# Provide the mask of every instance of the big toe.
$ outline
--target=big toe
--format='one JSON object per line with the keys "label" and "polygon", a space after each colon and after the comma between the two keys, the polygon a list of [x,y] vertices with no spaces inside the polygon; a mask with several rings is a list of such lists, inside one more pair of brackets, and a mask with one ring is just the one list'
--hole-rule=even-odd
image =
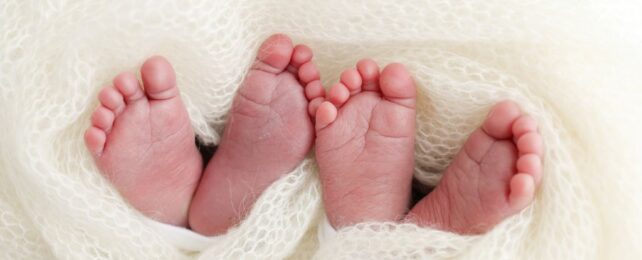
{"label": "big toe", "polygon": [[386,66],[381,73],[380,78],[380,86],[383,96],[390,101],[414,109],[416,102],[416,88],[413,80],[406,68],[401,64],[397,63],[393,63]]}
{"label": "big toe", "polygon": [[494,106],[489,113],[486,120],[483,124],[482,128],[486,134],[497,139],[506,139],[512,137],[513,133],[512,131],[513,123],[521,116],[521,111],[518,105],[512,101],[502,101]]}
{"label": "big toe", "polygon": [[164,57],[158,56],[153,56],[145,61],[141,68],[141,74],[146,94],[151,99],[160,100],[169,99],[178,96],[178,90],[176,86],[176,77],[173,69],[171,65]]}
{"label": "big toe", "polygon": [[281,34],[276,34],[271,36],[263,42],[258,51],[256,64],[254,64],[254,68],[273,73],[279,73],[286,69],[290,62],[294,47],[292,41],[288,36]]}

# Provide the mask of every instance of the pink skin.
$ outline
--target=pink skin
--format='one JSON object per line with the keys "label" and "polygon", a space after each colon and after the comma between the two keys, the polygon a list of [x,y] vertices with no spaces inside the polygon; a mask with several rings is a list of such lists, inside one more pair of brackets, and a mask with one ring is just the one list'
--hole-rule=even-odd
{"label": "pink skin", "polygon": [[87,147],[92,154],[98,167],[103,174],[133,206],[148,216],[169,224],[183,226],[187,225],[187,215],[190,201],[202,171],[202,159],[195,145],[195,136],[191,126],[187,112],[180,98],[173,69],[164,58],[157,56],[148,59],[141,68],[142,86],[133,73],[122,73],[113,80],[113,84],[103,88],[98,97],[101,104],[93,113],[91,118],[92,126],[85,132],[85,140]]}
{"label": "pink skin", "polygon": [[415,85],[407,70],[400,64],[390,64],[380,74],[377,64],[371,60],[364,60],[357,63],[357,68],[344,71],[341,76],[341,82],[336,84],[329,90],[328,101],[321,103],[316,109],[316,156],[319,167],[323,191],[323,200],[330,223],[336,228],[366,221],[397,221],[402,219],[408,208],[412,178],[415,129]]}
{"label": "pink skin", "polygon": [[[343,71],[340,82],[331,88],[326,102],[316,66],[311,62],[312,53],[308,47],[301,45],[293,47],[290,39],[283,35],[273,35],[260,46],[257,60],[239,90],[219,149],[205,171],[202,182],[198,184],[202,167],[201,157],[194,144],[194,136],[185,107],[180,99],[172,67],[163,57],[151,57],[141,68],[143,87],[132,73],[124,73],[115,78],[112,86],[105,87],[98,96],[101,104],[92,115],[92,126],[86,131],[85,140],[100,170],[133,206],[148,216],[173,225],[186,226],[188,222],[195,231],[208,235],[219,234],[236,224],[245,216],[258,196],[273,182],[298,164],[309,150],[316,130],[316,153],[321,173],[324,202],[331,224],[340,227],[366,221],[399,221],[407,211],[412,177],[415,127],[415,86],[408,72],[401,64],[389,64],[381,73],[373,60],[361,60],[356,68]],[[437,188],[412,209],[405,219],[419,224],[464,234],[477,234],[485,232],[507,217],[520,211],[531,203],[542,174],[542,143],[535,121],[522,113],[515,103],[506,100],[495,106],[480,129],[474,132],[447,170]],[[315,126],[310,120],[309,115],[315,117]],[[190,208],[190,200],[196,189],[196,193]]]}
{"label": "pink skin", "polygon": [[[323,190],[324,203],[330,223],[336,228],[366,221],[397,221],[402,219],[407,210],[412,180],[415,126],[415,87],[407,71],[400,64],[392,64],[385,68],[380,75],[376,64],[370,60],[361,60],[356,68],[343,71],[340,81],[329,90],[327,101],[309,109],[316,112],[316,153]],[[462,150],[445,172],[441,182],[434,191],[416,205],[406,217],[406,221],[462,234],[479,234],[489,230],[507,217],[520,211],[531,203],[542,174],[542,143],[535,120],[523,114],[514,102],[506,101],[495,105],[482,127],[472,134]]]}
{"label": "pink skin", "polygon": [[530,117],[522,114],[516,103],[505,101],[494,106],[482,126],[474,132],[451,164],[444,173],[441,181],[433,192],[419,202],[408,214],[408,220],[426,226],[463,234],[480,234],[489,230],[507,217],[519,212],[531,203],[542,176],[542,140],[537,128],[537,123]]}
{"label": "pink skin", "polygon": [[294,169],[304,158],[311,148],[314,136],[314,129],[309,113],[308,107],[317,106],[323,100],[324,92],[319,80],[319,71],[311,60],[313,55],[310,49],[303,45],[293,46],[291,40],[286,36],[277,34],[270,37],[260,47],[256,61],[243,82],[233,103],[231,113],[220,146],[206,169],[190,208],[189,223],[192,229],[200,233],[208,235],[221,234],[240,221],[249,211],[255,201],[266,188],[280,177]]}

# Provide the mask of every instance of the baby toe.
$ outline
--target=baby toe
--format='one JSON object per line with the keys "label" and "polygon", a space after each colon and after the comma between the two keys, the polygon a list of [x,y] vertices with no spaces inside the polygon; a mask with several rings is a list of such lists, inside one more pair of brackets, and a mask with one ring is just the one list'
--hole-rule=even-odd
{"label": "baby toe", "polygon": [[521,173],[513,176],[510,182],[510,187],[509,204],[513,211],[517,212],[523,209],[529,205],[532,201],[534,197],[535,185],[533,177],[527,174]]}
{"label": "baby toe", "polygon": [[103,153],[104,146],[106,139],[106,133],[102,130],[96,127],[92,126],[85,133],[84,137],[85,143],[89,151],[95,156],[99,156]]}
{"label": "baby toe", "polygon": [[313,99],[309,102],[308,107],[308,112],[311,117],[315,117],[316,116],[316,112],[319,106],[325,101],[323,97],[320,97]]}
{"label": "baby toe", "polygon": [[290,62],[293,51],[293,45],[291,40],[288,36],[281,34],[276,34],[271,36],[263,42],[259,48],[256,61],[252,68],[272,73],[280,73],[286,69]]}
{"label": "baby toe", "polygon": [[530,132],[525,134],[518,138],[516,144],[520,155],[531,154],[535,154],[541,157],[543,153],[543,149],[542,140],[540,134],[534,132]]}
{"label": "baby toe", "polygon": [[313,62],[307,62],[300,66],[299,70],[298,71],[298,75],[300,82],[304,85],[313,81],[321,79],[320,78],[320,74],[316,66]]}
{"label": "baby toe", "polygon": [[115,87],[120,93],[124,98],[124,100],[128,103],[134,102],[141,99],[145,96],[143,91],[136,77],[133,73],[125,72],[120,74],[114,78],[113,83]]}
{"label": "baby toe", "polygon": [[381,73],[379,80],[379,86],[384,97],[388,100],[397,104],[413,109],[415,108],[416,100],[416,88],[413,80],[410,74],[403,64],[393,63],[386,66]]}
{"label": "baby toe", "polygon": [[304,45],[298,45],[294,47],[294,48],[292,56],[290,63],[290,65],[296,69],[298,69],[304,64],[312,60],[313,56],[313,52],[312,51],[308,46]]}
{"label": "baby toe", "polygon": [[103,106],[99,106],[93,113],[91,119],[92,125],[106,132],[109,132],[113,124],[115,116],[113,112],[109,109]]}
{"label": "baby toe", "polygon": [[361,90],[362,84],[362,80],[361,76],[357,70],[358,69],[348,69],[344,71],[343,71],[340,76],[340,82],[344,85],[346,86],[350,93],[350,95],[354,95],[357,94],[362,91]]}
{"label": "baby toe", "polygon": [[536,121],[531,117],[527,115],[521,115],[514,123],[512,129],[513,136],[516,140],[518,139],[525,134],[529,132],[536,132],[538,127]]}
{"label": "baby toe", "polygon": [[377,64],[374,60],[370,59],[363,59],[358,62],[356,66],[362,80],[362,87],[364,91],[379,91],[379,68]]}
{"label": "baby toe", "polygon": [[103,106],[113,111],[117,116],[124,108],[125,104],[124,99],[121,93],[112,86],[107,86],[102,89],[98,95],[98,99]]}
{"label": "baby toe", "polygon": [[348,99],[350,95],[350,93],[347,87],[341,83],[336,83],[336,84],[332,86],[328,94],[328,101],[329,101],[337,107],[341,107]]}
{"label": "baby toe", "polygon": [[313,81],[308,83],[305,88],[305,94],[307,99],[310,100],[316,99],[316,98],[325,96],[325,91],[320,81],[319,80],[315,80]]}
{"label": "baby toe", "polygon": [[517,160],[516,165],[517,171],[520,173],[524,173],[528,174],[532,176],[534,180],[536,185],[540,183],[541,178],[542,166],[541,160],[539,156],[535,154],[527,154],[522,156]]}
{"label": "baby toe", "polygon": [[316,112],[315,121],[315,125],[316,131],[319,131],[325,128],[333,122],[334,122],[337,116],[337,109],[332,103],[328,102],[322,102],[318,107]]}
{"label": "baby toe", "polygon": [[[161,56],[153,56],[145,61],[141,68],[141,74],[146,95],[151,99],[158,100],[165,100],[177,97],[179,93],[176,82],[176,78],[174,70],[168,60]],[[132,81],[131,85],[134,85]]]}
{"label": "baby toe", "polygon": [[497,139],[505,139],[509,138],[513,136],[513,123],[520,117],[521,113],[519,106],[515,103],[511,101],[504,101],[497,104],[492,108],[483,124],[482,129],[489,135]]}

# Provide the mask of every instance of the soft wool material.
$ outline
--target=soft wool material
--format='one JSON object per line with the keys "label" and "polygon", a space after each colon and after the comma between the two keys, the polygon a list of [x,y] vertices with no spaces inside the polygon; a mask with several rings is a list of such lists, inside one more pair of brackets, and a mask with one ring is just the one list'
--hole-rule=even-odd
{"label": "soft wool material", "polygon": [[[434,259],[642,259],[642,214],[642,59],[641,4],[636,2],[483,0],[477,1],[279,1],[275,0],[239,1],[50,1],[0,0],[0,257],[10,259],[229,259],[240,258],[299,259],[376,258],[399,259],[410,257]],[[323,218],[318,175],[313,157],[266,190],[244,222],[221,237],[205,238],[186,230],[171,230],[140,215],[100,176],[83,144],[82,134],[96,105],[96,92],[121,70],[135,71],[146,57],[157,53],[165,56],[174,64],[180,88],[198,137],[207,144],[218,143],[233,96],[263,39],[273,32],[284,32],[313,49],[326,86],[337,81],[339,72],[364,57],[372,57],[382,65],[393,60],[408,65],[419,87],[418,124],[415,176],[428,185],[433,185],[473,129],[479,125],[491,105],[507,97],[516,101],[539,122],[546,147],[543,183],[532,206],[483,235],[470,237],[404,224],[364,224],[342,230],[320,243],[317,238],[317,225]]]}

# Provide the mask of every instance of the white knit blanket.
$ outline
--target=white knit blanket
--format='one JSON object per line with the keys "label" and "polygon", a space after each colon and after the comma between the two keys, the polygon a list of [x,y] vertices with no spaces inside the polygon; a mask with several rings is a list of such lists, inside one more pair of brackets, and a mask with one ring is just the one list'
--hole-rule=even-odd
{"label": "white knit blanket", "polygon": [[[311,259],[407,259],[642,259],[642,33],[641,2],[614,1],[432,0],[423,1],[363,0],[340,1],[242,0],[238,1],[174,0],[118,1],[108,0],[0,0],[0,259]],[[148,55],[163,54],[175,65],[180,89],[199,139],[211,144],[217,144],[234,94],[264,38],[278,31],[312,47],[325,86],[336,82],[340,72],[364,57],[372,57],[382,65],[392,61],[402,62],[411,70],[419,88],[418,122],[415,175],[426,184],[434,185],[469,133],[479,124],[492,104],[502,99],[512,98],[539,121],[546,148],[543,183],[532,206],[483,235],[470,237],[404,224],[364,224],[340,230],[337,235],[321,242],[317,240],[317,226],[323,215],[316,164],[311,156],[300,167],[271,186],[260,198],[249,217],[225,235],[212,238],[201,237],[187,230],[172,230],[146,218],[130,207],[98,172],[84,146],[82,136],[100,88],[121,70],[135,71]]]}

